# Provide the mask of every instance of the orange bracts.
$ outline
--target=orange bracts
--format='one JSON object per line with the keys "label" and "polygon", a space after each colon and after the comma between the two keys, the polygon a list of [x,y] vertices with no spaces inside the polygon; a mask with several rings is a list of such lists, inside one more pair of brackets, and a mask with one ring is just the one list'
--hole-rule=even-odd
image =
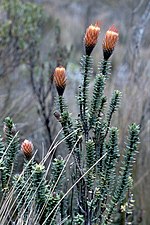
{"label": "orange bracts", "polygon": [[113,24],[106,33],[105,38],[104,38],[102,46],[103,48],[104,59],[107,60],[108,60],[112,53],[119,38],[119,34],[115,26]]}
{"label": "orange bracts", "polygon": [[29,159],[32,157],[33,150],[33,146],[32,142],[25,139],[22,143],[21,145],[21,149],[26,158]]}
{"label": "orange bracts", "polygon": [[97,43],[99,34],[100,32],[100,26],[98,21],[95,25],[90,25],[86,30],[86,31],[85,35],[84,40],[86,55],[90,55],[93,49]]}
{"label": "orange bracts", "polygon": [[61,67],[56,67],[55,71],[53,77],[54,75],[54,80],[57,90],[59,96],[62,96],[64,92],[66,85],[66,71],[64,67],[60,66]]}

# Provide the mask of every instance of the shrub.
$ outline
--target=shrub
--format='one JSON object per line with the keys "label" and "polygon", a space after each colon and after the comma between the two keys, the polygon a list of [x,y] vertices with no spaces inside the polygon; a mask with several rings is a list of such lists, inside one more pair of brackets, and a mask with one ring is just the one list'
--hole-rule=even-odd
{"label": "shrub", "polygon": [[[94,84],[92,97],[89,92],[90,77],[92,76],[92,60],[91,53],[97,42],[100,31],[99,23],[88,27],[84,38],[85,50],[85,56],[82,57],[81,64],[81,71],[83,78],[83,82],[79,89],[78,99],[79,111],[78,117],[74,119],[69,112],[63,96],[66,86],[66,71],[64,67],[60,66],[55,69],[54,76],[54,80],[58,95],[58,101],[59,111],[54,114],[62,126],[63,138],[60,142],[55,139],[47,154],[40,163],[36,163],[35,156],[36,152],[33,148],[33,144],[27,140],[22,143],[21,150],[24,155],[24,167],[21,174],[15,174],[14,168],[16,156],[20,148],[18,137],[15,127],[11,118],[6,118],[4,125],[4,138],[0,140],[0,151],[1,193],[2,196],[0,214],[0,224],[7,224],[10,222],[14,224],[87,224],[99,224],[103,225],[112,224],[132,224],[132,207],[133,202],[132,195],[132,169],[136,154],[139,141],[139,126],[134,123],[129,126],[126,144],[122,158],[120,154],[118,143],[119,129],[111,126],[112,119],[119,106],[121,95],[120,90],[114,90],[110,101],[105,94],[105,88],[110,75],[110,61],[108,61],[112,54],[119,36],[117,29],[113,25],[107,32],[102,44],[103,48],[104,58],[100,63]],[[68,149],[68,154],[65,159],[60,156],[50,161],[50,165],[46,169],[44,166],[45,161],[63,140],[65,141]],[[47,179],[47,174],[50,167],[50,179]]]}

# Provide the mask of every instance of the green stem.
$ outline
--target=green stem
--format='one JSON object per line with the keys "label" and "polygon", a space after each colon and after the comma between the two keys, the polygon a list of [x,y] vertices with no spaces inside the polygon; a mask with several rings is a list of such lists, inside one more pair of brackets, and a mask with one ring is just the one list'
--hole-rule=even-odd
{"label": "green stem", "polygon": [[61,114],[62,114],[64,110],[63,109],[63,101],[62,96],[59,96],[59,105]]}
{"label": "green stem", "polygon": [[83,88],[83,126],[85,134],[85,141],[89,140],[88,139],[88,126],[86,112],[87,107],[88,109],[87,100],[87,89],[88,73],[89,61],[89,57],[90,56],[86,55],[85,62],[84,73]]}
{"label": "green stem", "polygon": [[107,75],[107,65],[108,61],[106,60],[105,59],[102,63],[102,73],[103,75]]}
{"label": "green stem", "polygon": [[86,55],[85,62],[84,78],[83,83],[83,117],[85,118],[86,109],[87,103],[87,98],[86,94],[87,90],[87,80],[88,76],[87,78],[88,72],[89,58],[90,57]]}

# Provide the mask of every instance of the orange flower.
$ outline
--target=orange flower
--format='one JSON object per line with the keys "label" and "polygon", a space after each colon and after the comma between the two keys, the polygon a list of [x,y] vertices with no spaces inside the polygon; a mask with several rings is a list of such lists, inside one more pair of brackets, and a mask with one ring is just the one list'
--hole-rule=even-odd
{"label": "orange flower", "polygon": [[86,55],[90,55],[98,40],[98,38],[100,31],[100,26],[99,22],[96,22],[95,25],[90,25],[86,30],[85,36],[84,39],[85,47]]}
{"label": "orange flower", "polygon": [[118,31],[114,25],[112,25],[106,33],[105,37],[103,41],[103,49],[104,59],[107,60],[108,60],[112,53],[119,38],[119,34]]}
{"label": "orange flower", "polygon": [[55,71],[53,77],[54,75],[54,80],[57,90],[59,96],[62,96],[66,86],[66,72],[64,67],[60,66],[61,67],[56,67]]}
{"label": "orange flower", "polygon": [[25,139],[22,143],[21,145],[21,149],[26,158],[29,159],[32,157],[33,147],[33,146],[32,142]]}

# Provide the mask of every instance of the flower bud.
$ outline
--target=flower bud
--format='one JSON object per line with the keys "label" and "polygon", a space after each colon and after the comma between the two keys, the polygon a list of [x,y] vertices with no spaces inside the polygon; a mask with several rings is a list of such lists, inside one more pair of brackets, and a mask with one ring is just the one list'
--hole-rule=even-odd
{"label": "flower bud", "polygon": [[32,157],[33,149],[33,145],[31,141],[25,139],[22,143],[21,145],[21,149],[23,153],[28,160]]}
{"label": "flower bud", "polygon": [[64,92],[66,85],[66,73],[65,68],[60,66],[61,67],[56,67],[55,71],[53,77],[54,75],[54,80],[57,90],[59,96],[62,96]]}
{"label": "flower bud", "polygon": [[116,44],[119,38],[119,34],[115,26],[113,24],[106,33],[105,37],[103,41],[102,48],[103,46],[103,50],[104,60],[108,60],[109,58],[112,54]]}
{"label": "flower bud", "polygon": [[55,111],[54,114],[55,118],[60,122],[61,120],[61,116],[59,112],[57,111]]}
{"label": "flower bud", "polygon": [[86,30],[85,36],[84,39],[85,49],[86,55],[90,56],[91,53],[96,44],[97,44],[98,38],[100,31],[100,26],[98,21],[95,25],[90,25]]}

